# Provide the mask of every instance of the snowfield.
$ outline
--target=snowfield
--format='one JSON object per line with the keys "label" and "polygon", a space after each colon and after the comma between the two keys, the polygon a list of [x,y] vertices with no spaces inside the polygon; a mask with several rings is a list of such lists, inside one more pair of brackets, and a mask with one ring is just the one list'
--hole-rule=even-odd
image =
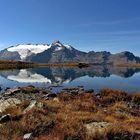
{"label": "snowfield", "polygon": [[51,45],[17,45],[17,46],[6,49],[11,52],[18,52],[21,58],[21,59],[25,59],[26,57],[31,55],[32,54],[37,54],[43,52],[51,47]]}
{"label": "snowfield", "polygon": [[72,47],[68,45],[64,45],[58,41],[53,43],[49,45],[44,44],[46,45],[38,45],[40,44],[35,45],[31,44],[25,45],[19,45],[11,47],[7,49],[9,52],[18,52],[20,56],[21,60],[24,60],[29,56],[33,54],[36,54],[41,53],[47,50],[53,46],[57,46],[56,47],[55,51],[59,51],[63,49],[64,47],[70,50],[72,50]]}

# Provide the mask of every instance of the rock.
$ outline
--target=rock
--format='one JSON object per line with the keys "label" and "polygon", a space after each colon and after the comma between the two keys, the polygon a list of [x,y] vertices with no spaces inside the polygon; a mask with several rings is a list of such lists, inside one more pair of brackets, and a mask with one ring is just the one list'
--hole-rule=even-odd
{"label": "rock", "polygon": [[2,100],[1,98],[0,103],[0,112],[2,112],[9,107],[15,106],[21,103],[21,101],[19,99],[15,98],[8,98],[10,99]]}
{"label": "rock", "polygon": [[75,95],[79,94],[84,93],[84,89],[81,85],[80,87],[76,87],[72,88],[74,87],[68,88],[64,88],[63,91],[65,91],[71,94]]}
{"label": "rock", "polygon": [[9,89],[10,89],[10,87],[6,87],[5,90],[5,91]]}
{"label": "rock", "polygon": [[23,138],[24,139],[26,140],[31,139],[32,135],[32,133],[28,133],[24,135]]}
{"label": "rock", "polygon": [[71,87],[69,88],[65,88],[61,90],[65,91],[69,91],[68,92],[80,89],[77,87]]}
{"label": "rock", "polygon": [[85,91],[83,86],[79,86],[77,87],[66,88],[62,89],[62,90],[75,95],[85,93],[93,93],[95,91],[92,89],[86,90]]}
{"label": "rock", "polygon": [[52,98],[56,98],[57,96],[57,94],[53,93],[49,94],[48,94],[44,96],[43,97],[48,100],[48,99]]}
{"label": "rock", "polygon": [[0,123],[4,123],[11,120],[11,116],[12,115],[8,114],[3,116],[0,118]]}
{"label": "rock", "polygon": [[58,99],[57,97],[52,100],[58,102],[59,102],[59,97]]}
{"label": "rock", "polygon": [[42,108],[43,107],[43,103],[42,102],[38,102],[36,106],[39,108]]}
{"label": "rock", "polygon": [[110,131],[107,133],[107,140],[140,140],[138,139],[130,132],[129,131],[121,130],[120,132],[116,132]]}
{"label": "rock", "polygon": [[52,94],[48,94],[47,97],[52,98],[56,98],[57,96],[57,94],[53,93]]}
{"label": "rock", "polygon": [[140,135],[140,130],[135,130],[134,133]]}
{"label": "rock", "polygon": [[29,111],[36,105],[37,101],[36,100],[32,100],[29,105],[23,112],[23,114],[24,114]]}
{"label": "rock", "polygon": [[28,87],[33,88],[34,88],[36,87],[32,85],[28,85]]}
{"label": "rock", "polygon": [[90,90],[85,90],[85,93],[93,93],[95,91],[92,89],[88,89]]}
{"label": "rock", "polygon": [[78,95],[77,94],[80,92],[78,90],[74,90],[69,92],[72,94]]}
{"label": "rock", "polygon": [[91,122],[93,123],[89,123],[84,125],[87,130],[87,133],[92,134],[98,131],[99,133],[103,133],[106,129],[108,127],[112,124],[111,123],[105,122]]}
{"label": "rock", "polygon": [[140,140],[140,129],[134,131],[133,136],[136,140]]}
{"label": "rock", "polygon": [[8,95],[13,95],[15,93],[19,92],[21,90],[19,88],[15,88],[13,89],[9,89],[3,94]]}

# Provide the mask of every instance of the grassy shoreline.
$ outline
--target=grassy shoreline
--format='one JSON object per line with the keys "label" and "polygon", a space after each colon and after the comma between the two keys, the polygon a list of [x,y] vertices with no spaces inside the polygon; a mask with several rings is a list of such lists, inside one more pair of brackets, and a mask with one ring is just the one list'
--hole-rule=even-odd
{"label": "grassy shoreline", "polygon": [[[24,62],[19,61],[7,60],[0,60],[0,70],[7,69],[18,69],[27,68],[42,67],[80,67],[78,68],[88,67],[92,65],[93,66],[98,64],[79,63],[40,63]],[[122,67],[135,68],[140,68],[140,64],[128,63],[124,64],[114,65],[109,65],[112,66]]]}
{"label": "grassy shoreline", "polygon": [[80,67],[80,68],[84,67],[88,67],[89,65],[90,64],[84,63],[47,63],[49,64],[45,63],[47,64],[43,63],[39,63],[23,62],[19,61],[7,60],[0,60],[0,69],[14,69],[18,68],[16,69],[27,68],[42,67]]}

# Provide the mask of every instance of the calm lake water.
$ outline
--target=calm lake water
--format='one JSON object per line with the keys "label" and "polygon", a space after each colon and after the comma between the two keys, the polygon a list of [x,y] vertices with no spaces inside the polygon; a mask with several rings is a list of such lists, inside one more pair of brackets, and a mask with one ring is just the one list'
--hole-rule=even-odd
{"label": "calm lake water", "polygon": [[[98,91],[103,88],[109,88],[121,90],[129,92],[129,93],[138,92],[140,91],[140,69],[136,68],[121,68],[104,66],[93,66],[91,67],[85,68],[79,69],[81,68],[34,68],[30,69],[12,70],[4,70],[0,71],[0,86],[4,89],[8,87],[18,87],[32,85],[39,87],[44,87],[46,88],[50,86],[54,86],[53,89],[54,91],[58,91],[62,89],[63,88],[68,87],[83,86],[87,89],[93,89],[96,91]],[[57,86],[59,87],[54,87]]]}

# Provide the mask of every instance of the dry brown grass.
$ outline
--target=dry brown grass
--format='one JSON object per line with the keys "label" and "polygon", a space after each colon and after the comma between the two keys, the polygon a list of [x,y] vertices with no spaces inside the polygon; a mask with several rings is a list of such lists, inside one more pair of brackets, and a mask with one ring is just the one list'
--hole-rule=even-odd
{"label": "dry brown grass", "polygon": [[[125,101],[130,102],[138,103],[140,95],[138,94],[128,95],[127,93],[120,91],[107,89],[103,89],[100,93],[101,98],[97,98],[94,94],[88,93],[78,95],[74,95],[66,93],[62,93],[58,94],[58,100],[40,100],[38,101],[44,104],[42,108],[35,107],[31,110],[25,114],[23,114],[22,118],[18,121],[13,120],[5,123],[0,126],[0,136],[1,140],[9,138],[14,139],[21,139],[25,133],[29,133],[34,131],[38,126],[41,126],[53,121],[55,125],[47,134],[43,133],[34,139],[39,140],[45,140],[43,139],[52,140],[62,140],[68,138],[77,138],[85,140],[102,140],[100,139],[106,140],[110,139],[116,136],[121,136],[126,135],[130,137],[136,129],[140,129],[140,115],[139,117],[140,112],[139,108],[130,108]],[[107,122],[111,124],[106,130],[102,133],[97,132],[92,134],[88,134],[86,129],[84,126],[85,123],[90,123],[92,122]],[[29,105],[30,101],[25,101],[17,107],[8,108],[3,114],[11,114],[12,116],[21,115],[23,110]],[[28,93],[31,89],[27,88]],[[113,103],[109,101],[113,99]]]}

